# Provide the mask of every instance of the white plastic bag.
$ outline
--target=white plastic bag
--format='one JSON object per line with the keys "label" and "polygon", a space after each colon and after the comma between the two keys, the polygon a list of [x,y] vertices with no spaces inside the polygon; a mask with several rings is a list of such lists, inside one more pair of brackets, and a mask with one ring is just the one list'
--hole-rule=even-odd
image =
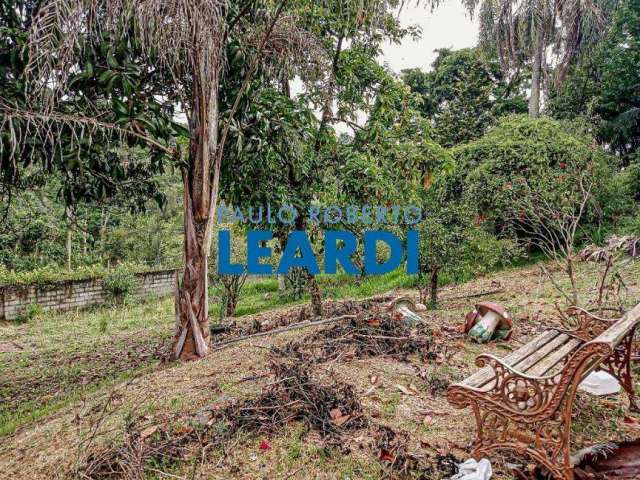
{"label": "white plastic bag", "polygon": [[600,370],[590,373],[582,382],[579,386],[579,389],[598,396],[614,394],[619,392],[621,388],[617,379],[608,373]]}
{"label": "white plastic bag", "polygon": [[489,460],[483,457],[479,462],[473,459],[470,459],[458,465],[459,471],[455,476],[451,477],[451,480],[489,480],[492,475],[492,468]]}

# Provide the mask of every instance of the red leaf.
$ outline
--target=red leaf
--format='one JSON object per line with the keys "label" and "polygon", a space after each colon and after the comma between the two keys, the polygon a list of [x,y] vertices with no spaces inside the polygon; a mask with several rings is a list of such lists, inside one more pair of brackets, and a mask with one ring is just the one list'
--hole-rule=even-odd
{"label": "red leaf", "polygon": [[387,450],[385,449],[381,449],[379,456],[380,460],[389,462],[393,463],[395,461],[395,457]]}
{"label": "red leaf", "polygon": [[377,318],[371,318],[367,320],[367,324],[370,326],[376,327],[380,326],[380,320]]}
{"label": "red leaf", "polygon": [[262,450],[267,450],[271,449],[271,446],[269,442],[265,440],[262,440],[259,446],[259,449]]}

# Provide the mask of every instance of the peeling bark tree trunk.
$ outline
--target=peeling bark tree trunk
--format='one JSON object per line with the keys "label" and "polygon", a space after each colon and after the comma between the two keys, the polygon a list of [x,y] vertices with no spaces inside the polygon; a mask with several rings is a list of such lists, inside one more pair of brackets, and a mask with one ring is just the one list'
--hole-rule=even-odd
{"label": "peeling bark tree trunk", "polygon": [[321,291],[318,284],[315,276],[309,273],[308,274],[307,283],[311,299],[312,309],[314,316],[321,317],[323,313],[322,304],[322,296]]}
{"label": "peeling bark tree trunk", "polygon": [[430,285],[430,301],[433,307],[437,305],[438,278],[438,274],[439,268],[435,267],[431,270]]}
{"label": "peeling bark tree trunk", "polygon": [[532,72],[531,91],[528,108],[529,116],[532,118],[536,118],[540,116],[541,80],[542,82],[542,69],[544,56],[545,42],[545,37],[543,27],[539,26],[538,28],[536,46]]}
{"label": "peeling bark tree trunk", "polygon": [[219,177],[219,158],[216,154],[218,125],[217,85],[203,85],[196,76],[193,83],[193,100],[191,120],[192,137],[189,154],[189,168],[182,169],[184,212],[184,257],[185,265],[182,277],[178,283],[176,295],[176,327],[173,344],[173,350],[176,358],[187,360],[205,357],[209,350],[210,338],[208,311],[208,260],[211,232],[211,221],[216,205]]}
{"label": "peeling bark tree trunk", "polygon": [[[312,309],[314,316],[321,317],[323,313],[322,302],[322,294],[316,279],[315,275],[305,269],[307,280],[307,286],[310,296]],[[296,225],[296,230],[303,231],[306,229],[307,219],[301,215],[296,218],[295,227]]]}

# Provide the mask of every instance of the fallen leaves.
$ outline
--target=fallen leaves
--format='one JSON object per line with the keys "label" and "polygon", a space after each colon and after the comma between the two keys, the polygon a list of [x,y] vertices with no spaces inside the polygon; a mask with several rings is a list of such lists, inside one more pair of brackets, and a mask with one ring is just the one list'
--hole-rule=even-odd
{"label": "fallen leaves", "polygon": [[350,414],[345,415],[340,408],[337,407],[330,410],[330,417],[332,422],[337,426],[341,426],[345,424],[349,420],[352,418],[352,415]]}
{"label": "fallen leaves", "polygon": [[158,431],[159,427],[158,425],[154,425],[143,429],[140,433],[140,440],[144,441],[146,439],[151,436]]}
{"label": "fallen leaves", "polygon": [[374,317],[367,319],[366,322],[369,326],[375,327],[379,327],[380,326],[380,322],[379,318],[375,317]]}
{"label": "fallen leaves", "polygon": [[399,390],[406,395],[412,396],[416,396],[420,393],[416,386],[414,384],[410,384],[406,387],[400,384],[396,384],[395,387]]}
{"label": "fallen leaves", "polygon": [[385,449],[381,449],[379,454],[379,458],[381,461],[393,463],[395,462],[395,456],[392,455],[389,451]]}

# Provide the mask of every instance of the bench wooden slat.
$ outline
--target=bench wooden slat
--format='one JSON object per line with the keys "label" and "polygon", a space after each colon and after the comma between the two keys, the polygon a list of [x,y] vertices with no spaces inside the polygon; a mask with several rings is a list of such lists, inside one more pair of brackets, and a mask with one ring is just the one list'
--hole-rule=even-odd
{"label": "bench wooden slat", "polygon": [[559,363],[564,359],[571,355],[574,350],[585,342],[575,338],[571,338],[569,341],[546,357],[527,372],[528,375],[539,376],[544,376],[549,372]]}
{"label": "bench wooden slat", "polygon": [[[536,337],[530,342],[514,352],[505,357],[504,361],[510,365],[515,365],[533,354],[551,341],[561,333],[555,330],[547,330]],[[493,380],[494,376],[494,370],[490,367],[484,367],[466,379],[462,384],[475,388],[480,388],[487,383]]]}
{"label": "bench wooden slat", "polygon": [[550,342],[535,352],[523,361],[518,363],[514,368],[524,373],[529,373],[530,370],[540,363],[543,362],[548,355],[552,355],[554,351],[558,350],[572,339],[572,337],[566,334],[562,333]]}

